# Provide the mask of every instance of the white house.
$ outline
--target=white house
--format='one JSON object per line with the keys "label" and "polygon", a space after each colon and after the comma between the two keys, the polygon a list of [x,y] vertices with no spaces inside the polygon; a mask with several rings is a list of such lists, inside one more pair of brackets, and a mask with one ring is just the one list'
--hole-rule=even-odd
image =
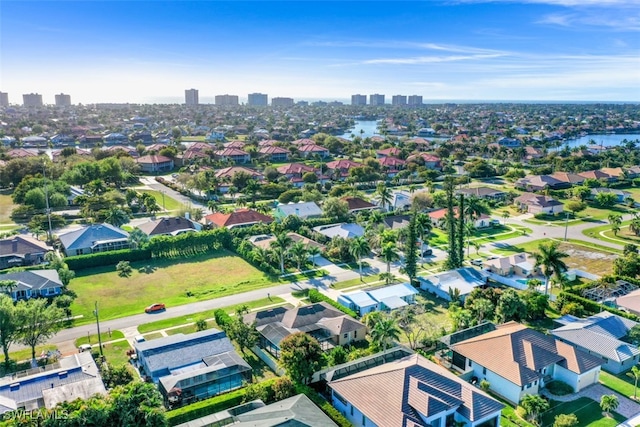
{"label": "white house", "polygon": [[342,294],[338,296],[337,302],[350,309],[353,310],[361,316],[369,312],[379,310],[391,310],[403,307],[415,303],[415,295],[419,293],[415,288],[408,283],[382,287],[376,289],[356,291]]}
{"label": "white house", "polygon": [[463,299],[475,288],[487,285],[487,274],[471,267],[463,267],[439,273],[429,276],[417,278],[420,284],[420,288],[448,301],[451,301],[449,289],[458,289],[461,299]]}

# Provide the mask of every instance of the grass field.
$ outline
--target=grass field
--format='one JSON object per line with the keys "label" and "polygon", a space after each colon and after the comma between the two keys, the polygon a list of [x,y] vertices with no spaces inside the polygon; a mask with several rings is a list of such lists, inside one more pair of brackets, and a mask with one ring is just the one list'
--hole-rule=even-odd
{"label": "grass field", "polygon": [[[128,341],[123,339],[123,340],[107,344],[103,344],[103,353],[107,361],[111,364],[115,366],[121,365],[125,365],[129,362],[129,358],[126,353],[131,347]],[[91,351],[99,353],[99,349],[95,348]]]}
{"label": "grass field", "polygon": [[[129,278],[119,277],[115,270],[115,265],[79,271],[68,287],[78,295],[71,308],[74,315],[83,315],[83,318],[76,320],[76,324],[84,324],[94,321],[93,314],[94,302],[98,300],[101,320],[123,317],[142,313],[147,305],[157,302],[164,302],[168,307],[235,294],[270,286],[272,282],[269,277],[240,258],[226,251],[222,251],[214,255],[209,254],[185,259],[154,259],[149,261],[132,263],[133,273]],[[145,273],[137,270],[147,265],[154,267],[152,273]]]}
{"label": "grass field", "polygon": [[344,289],[359,286],[366,284],[381,284],[385,281],[381,281],[378,274],[367,276],[363,276],[362,281],[358,278],[336,283],[331,286],[332,288],[337,289]]}
{"label": "grass field", "polygon": [[600,382],[607,387],[625,396],[632,397],[634,394],[635,389],[633,375],[629,372],[623,373],[618,375],[614,375],[605,371],[601,371],[600,376]]}
{"label": "grass field", "polygon": [[[31,348],[26,348],[24,349],[9,353],[10,359],[18,362],[23,361],[27,361],[31,359]],[[42,352],[46,352],[52,350],[56,350],[58,346],[54,345],[49,344],[45,345],[36,346],[35,354],[37,358]]]}
{"label": "grass field", "polygon": [[[112,341],[124,338],[124,334],[120,331],[117,330],[113,331],[112,330],[110,335],[108,331],[106,332],[101,332],[100,337],[103,343],[108,341]],[[83,344],[97,344],[99,342],[97,333],[92,335],[79,338],[75,341],[75,346],[78,347]]]}
{"label": "grass field", "polygon": [[[478,229],[473,233],[472,242],[477,242],[481,244],[489,243],[518,237],[524,235],[529,234],[533,231],[528,228],[517,225],[512,225],[508,224],[507,226],[490,227]],[[433,229],[431,238],[429,241],[430,245],[441,248],[441,249],[447,246],[447,234],[443,230],[437,229]],[[473,251],[473,246],[471,248]]]}
{"label": "grass field", "polygon": [[556,416],[562,414],[575,414],[578,419],[579,426],[584,427],[614,427],[626,419],[617,413],[613,413],[611,417],[604,417],[598,403],[590,398],[582,397],[574,401],[561,403],[556,401],[551,401],[552,408],[541,416],[541,427],[552,427]]}
{"label": "grass field", "polygon": [[12,210],[18,205],[14,205],[11,196],[4,192],[0,192],[0,224],[14,224],[10,217]]}
{"label": "grass field", "polygon": [[164,201],[164,209],[168,211],[173,211],[181,209],[185,207],[183,204],[165,194],[164,194],[158,191],[154,190],[148,190],[136,190],[142,193],[146,193],[152,195],[155,199],[159,207],[163,208],[163,199]]}

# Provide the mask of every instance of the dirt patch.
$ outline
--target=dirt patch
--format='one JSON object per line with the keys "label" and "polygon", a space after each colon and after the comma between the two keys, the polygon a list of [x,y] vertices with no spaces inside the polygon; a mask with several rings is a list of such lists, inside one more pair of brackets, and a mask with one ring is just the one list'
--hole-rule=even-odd
{"label": "dirt patch", "polygon": [[613,261],[619,256],[616,254],[608,253],[580,246],[567,243],[562,243],[559,249],[569,254],[569,258],[565,259],[566,264],[571,268],[579,269],[597,275],[603,275],[610,274],[612,271]]}

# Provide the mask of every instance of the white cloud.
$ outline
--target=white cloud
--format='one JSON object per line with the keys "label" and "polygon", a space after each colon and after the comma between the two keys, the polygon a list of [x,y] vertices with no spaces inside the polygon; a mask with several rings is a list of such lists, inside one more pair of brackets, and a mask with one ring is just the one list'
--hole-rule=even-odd
{"label": "white cloud", "polygon": [[513,3],[536,4],[544,4],[557,6],[572,7],[610,7],[615,6],[625,8],[630,8],[640,6],[640,0],[457,0],[456,3]]}

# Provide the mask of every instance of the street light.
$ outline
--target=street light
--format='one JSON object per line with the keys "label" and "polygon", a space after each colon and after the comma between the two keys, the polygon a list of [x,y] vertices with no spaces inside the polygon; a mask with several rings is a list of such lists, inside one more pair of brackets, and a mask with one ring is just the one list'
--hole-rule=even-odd
{"label": "street light", "polygon": [[101,357],[105,357],[103,355],[102,340],[101,342],[100,328],[99,319],[98,304],[96,300],[95,304],[95,308],[93,312],[94,316],[96,317],[97,329],[99,345],[100,353]]}
{"label": "street light", "polygon": [[46,162],[43,162],[43,183],[45,196],[46,210],[48,222],[48,243],[52,243],[52,233],[51,212],[49,202],[48,191],[46,179]]}

